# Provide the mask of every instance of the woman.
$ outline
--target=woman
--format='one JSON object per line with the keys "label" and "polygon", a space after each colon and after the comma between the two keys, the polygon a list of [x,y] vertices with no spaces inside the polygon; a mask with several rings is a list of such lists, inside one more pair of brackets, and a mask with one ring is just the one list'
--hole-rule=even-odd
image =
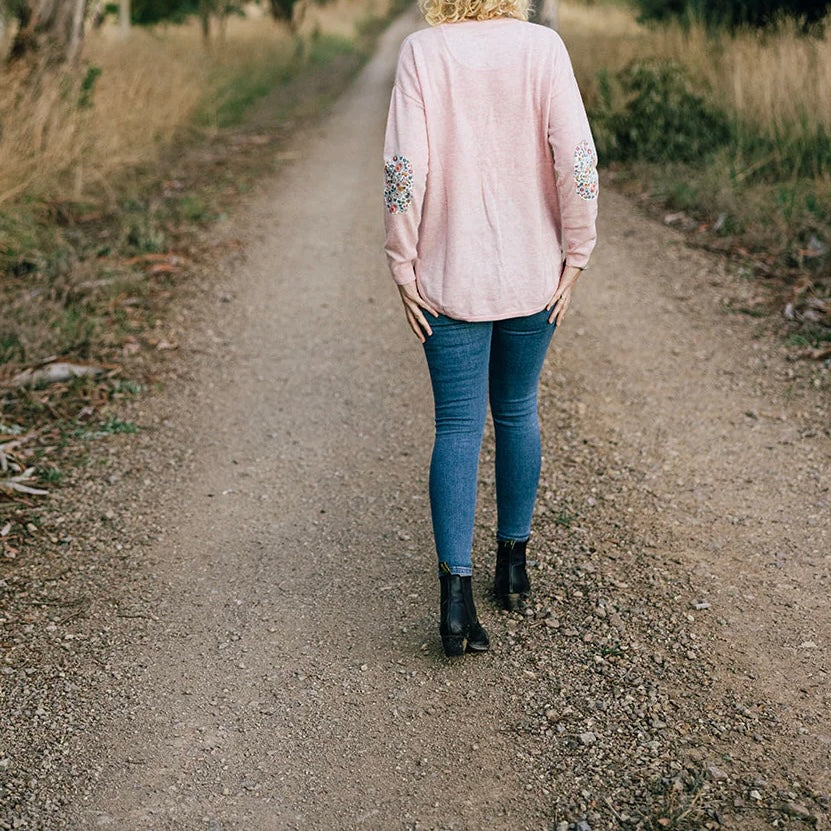
{"label": "woman", "polygon": [[503,607],[514,611],[530,593],[525,557],[540,470],[541,449],[536,391],[544,357],[555,327],[563,322],[575,284],[594,246],[598,185],[594,143],[566,49],[555,31],[527,22],[529,0],[421,0],[429,28],[407,36],[400,51],[385,135],[385,252],[411,328],[423,345],[433,386],[436,431],[429,478],[430,501],[441,588],[440,632],[446,656],[487,650],[489,638],[477,618],[471,585],[471,562],[478,461],[488,402],[493,416],[496,443],[497,549],[494,590]]}

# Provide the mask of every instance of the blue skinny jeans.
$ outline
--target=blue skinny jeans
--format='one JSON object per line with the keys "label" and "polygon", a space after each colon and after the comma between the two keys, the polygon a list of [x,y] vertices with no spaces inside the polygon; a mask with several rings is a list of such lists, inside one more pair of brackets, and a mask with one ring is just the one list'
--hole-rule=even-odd
{"label": "blue skinny jeans", "polygon": [[480,449],[489,401],[495,430],[495,467],[497,510],[497,540],[527,540],[531,532],[531,521],[540,473],[541,451],[537,392],[542,365],[556,324],[548,324],[549,310],[538,314],[490,322],[464,322],[444,316],[428,318],[433,332],[423,343],[434,394],[436,432],[430,468],[429,487],[433,529],[440,570],[446,565],[451,574],[470,575]]}

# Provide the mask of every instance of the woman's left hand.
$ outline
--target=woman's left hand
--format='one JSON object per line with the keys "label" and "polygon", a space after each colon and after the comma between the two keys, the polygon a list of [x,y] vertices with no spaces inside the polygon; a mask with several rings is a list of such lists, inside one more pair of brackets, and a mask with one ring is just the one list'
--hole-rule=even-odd
{"label": "woman's left hand", "polygon": [[565,266],[555,292],[546,307],[551,313],[548,319],[548,323],[556,323],[559,327],[562,323],[570,304],[572,291],[583,269],[573,266]]}

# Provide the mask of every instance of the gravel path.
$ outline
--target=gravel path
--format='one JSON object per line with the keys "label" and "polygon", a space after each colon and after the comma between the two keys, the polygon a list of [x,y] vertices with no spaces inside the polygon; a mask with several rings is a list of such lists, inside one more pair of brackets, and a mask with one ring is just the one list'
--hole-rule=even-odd
{"label": "gravel path", "polygon": [[[483,452],[475,576],[481,614],[495,644],[489,654],[448,663],[440,654],[426,487],[433,407],[421,351],[407,330],[381,255],[380,153],[382,129],[397,46],[416,19],[406,14],[385,34],[376,57],[324,121],[297,139],[293,162],[219,233],[217,270],[176,314],[188,329],[163,390],[132,405],[138,436],[118,436],[92,454],[90,473],[55,497],[54,533],[43,541],[49,559],[27,576],[28,612],[6,612],[0,828],[154,831],[201,829],[395,829],[824,828],[831,808],[829,486],[828,370],[788,364],[763,323],[728,313],[728,303],[750,289],[719,260],[685,248],[682,237],[637,214],[621,196],[605,191],[600,246],[546,366],[542,390],[545,456],[533,554],[536,607],[523,616],[499,612],[488,595],[494,509],[490,445]],[[82,615],[44,605],[43,598],[76,599]]]}

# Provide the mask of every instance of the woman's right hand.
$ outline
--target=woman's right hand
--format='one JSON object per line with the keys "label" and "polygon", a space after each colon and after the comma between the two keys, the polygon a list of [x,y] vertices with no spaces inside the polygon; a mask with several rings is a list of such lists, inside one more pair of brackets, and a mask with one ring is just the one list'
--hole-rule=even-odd
{"label": "woman's right hand", "polygon": [[422,309],[436,317],[440,316],[438,312],[429,305],[418,293],[416,280],[402,285],[399,283],[398,287],[404,307],[408,324],[421,343],[425,342],[427,336],[432,335],[432,330]]}
{"label": "woman's right hand", "polygon": [[549,323],[556,323],[558,327],[562,325],[567,311],[570,305],[572,292],[577,281],[582,273],[582,269],[574,266],[564,266],[556,291],[545,308],[551,313],[548,319]]}

